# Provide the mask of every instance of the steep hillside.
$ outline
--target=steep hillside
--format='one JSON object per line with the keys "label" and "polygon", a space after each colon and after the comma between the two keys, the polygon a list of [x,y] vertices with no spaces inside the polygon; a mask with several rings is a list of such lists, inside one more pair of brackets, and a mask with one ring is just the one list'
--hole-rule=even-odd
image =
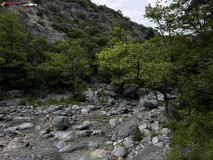
{"label": "steep hillside", "polygon": [[[35,8],[31,7],[23,7],[19,5],[6,5],[5,9],[14,10],[19,14],[25,25],[25,28],[30,31],[33,35],[38,36],[46,37],[50,42],[54,42],[67,39],[71,37],[74,38],[83,32],[87,33],[90,36],[96,36],[101,33],[102,34],[108,35],[112,29],[112,24],[118,21],[122,21],[122,27],[130,32],[128,36],[128,39],[134,38],[141,41],[142,40],[147,39],[155,33],[157,32],[152,29],[144,26],[131,21],[129,18],[123,16],[120,11],[115,11],[105,6],[98,6],[89,0],[46,0],[42,0],[38,1],[36,0],[31,1],[39,5]],[[21,4],[28,3],[28,0],[20,0]]]}

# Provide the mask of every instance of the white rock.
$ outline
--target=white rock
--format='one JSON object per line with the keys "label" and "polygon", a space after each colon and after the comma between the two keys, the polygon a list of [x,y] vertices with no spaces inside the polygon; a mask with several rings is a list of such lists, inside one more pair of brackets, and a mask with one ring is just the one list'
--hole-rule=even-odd
{"label": "white rock", "polygon": [[164,128],[160,130],[160,134],[168,134],[170,131],[170,129],[166,128]]}
{"label": "white rock", "polygon": [[89,109],[81,109],[81,113],[89,113]]}
{"label": "white rock", "polygon": [[164,145],[164,143],[162,142],[157,142],[159,143],[155,143],[154,146],[159,147],[163,147]]}
{"label": "white rock", "polygon": [[32,128],[33,127],[33,123],[24,123],[22,124],[17,128],[21,130]]}
{"label": "white rock", "polygon": [[106,144],[108,145],[112,145],[114,143],[111,141],[107,141]]}
{"label": "white rock", "polygon": [[114,127],[118,124],[118,120],[116,119],[110,119],[109,122],[110,125]]}
{"label": "white rock", "polygon": [[156,136],[152,138],[152,143],[154,144],[158,143],[159,140],[157,136]]}

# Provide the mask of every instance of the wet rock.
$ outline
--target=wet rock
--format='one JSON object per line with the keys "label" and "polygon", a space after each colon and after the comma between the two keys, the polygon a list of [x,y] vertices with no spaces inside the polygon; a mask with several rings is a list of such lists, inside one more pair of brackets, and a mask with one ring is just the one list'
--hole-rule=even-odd
{"label": "wet rock", "polygon": [[58,151],[60,152],[58,153],[69,152],[70,152],[76,149],[77,149],[77,147],[72,145],[67,145],[69,146],[66,146]]}
{"label": "wet rock", "polygon": [[19,126],[18,127],[19,130],[29,129],[33,127],[33,123],[24,123]]}
{"label": "wet rock", "polygon": [[77,127],[78,130],[81,130],[88,129],[91,124],[91,122],[87,121],[84,122],[84,123],[78,126]]}
{"label": "wet rock", "polygon": [[85,137],[89,136],[92,132],[88,130],[85,130],[81,131],[76,131],[76,135],[80,137]]}
{"label": "wet rock", "polygon": [[60,130],[64,130],[68,128],[69,126],[69,122],[67,117],[65,116],[59,116],[55,117],[53,121],[53,125],[56,129]]}
{"label": "wet rock", "polygon": [[113,155],[117,157],[123,157],[127,155],[128,153],[125,147],[115,147],[113,151],[112,152]]}
{"label": "wet rock", "polygon": [[61,149],[65,147],[66,145],[67,144],[63,141],[59,141],[59,142],[55,144],[56,148]]}
{"label": "wet rock", "polygon": [[98,148],[99,146],[99,144],[95,142],[90,142],[88,146],[94,148]]}

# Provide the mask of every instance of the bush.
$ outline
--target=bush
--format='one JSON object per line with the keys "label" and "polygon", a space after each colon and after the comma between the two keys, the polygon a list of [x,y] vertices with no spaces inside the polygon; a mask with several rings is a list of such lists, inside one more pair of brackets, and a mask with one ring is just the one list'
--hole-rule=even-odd
{"label": "bush", "polygon": [[170,127],[172,128],[174,137],[173,136],[172,143],[173,147],[172,151],[168,154],[168,158],[172,160],[186,159],[189,160],[212,160],[213,158],[213,137],[212,139],[213,135],[212,133],[213,129],[213,112],[212,112],[205,114],[197,112],[194,112],[188,113],[185,111],[183,112],[184,116],[184,119],[180,121],[170,121]]}
{"label": "bush", "polygon": [[53,98],[49,98],[47,99],[46,99],[45,103],[48,105],[58,105],[59,103],[59,101],[57,99]]}
{"label": "bush", "polygon": [[80,93],[76,93],[74,96],[74,100],[78,102],[85,102],[86,100],[86,95],[84,93],[78,92]]}
{"label": "bush", "polygon": [[136,128],[133,133],[133,137],[135,141],[141,141],[142,139],[142,134],[139,129],[140,128]]}
{"label": "bush", "polygon": [[60,8],[52,3],[48,3],[47,6],[47,7],[50,11],[55,12],[55,13],[60,12]]}
{"label": "bush", "polygon": [[39,20],[38,23],[43,26],[45,27],[45,23],[43,21]]}
{"label": "bush", "polygon": [[52,26],[55,30],[67,33],[69,32],[69,28],[67,24],[65,23],[60,23],[54,22],[52,25]]}

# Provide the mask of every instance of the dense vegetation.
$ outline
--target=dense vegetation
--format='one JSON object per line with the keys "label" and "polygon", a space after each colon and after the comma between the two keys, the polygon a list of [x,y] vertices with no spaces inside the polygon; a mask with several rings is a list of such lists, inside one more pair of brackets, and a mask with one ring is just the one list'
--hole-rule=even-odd
{"label": "dense vegetation", "polygon": [[[129,83],[136,83],[144,87],[163,93],[166,104],[166,111],[175,110],[179,111],[181,117],[180,121],[172,120],[169,125],[174,130],[173,149],[169,156],[170,159],[210,160],[213,159],[213,141],[212,137],[213,123],[213,22],[213,0],[174,0],[169,6],[161,6],[159,2],[153,7],[149,5],[146,8],[146,17],[157,24],[160,34],[149,40],[143,43],[139,42],[134,39],[130,40],[127,39],[128,31],[125,27],[122,22],[114,23],[113,29],[109,36],[99,33],[95,27],[88,32],[86,32],[78,28],[74,28],[70,30],[66,30],[66,25],[61,28],[63,21],[58,21],[52,25],[57,29],[62,29],[70,35],[70,39],[52,44],[45,39],[40,37],[34,37],[29,34],[24,32],[22,25],[17,17],[14,13],[5,13],[0,15],[0,88],[1,92],[11,89],[19,89],[27,91],[34,89],[44,91],[42,92],[60,89],[72,90],[73,92],[77,92],[86,87],[91,77],[98,75],[98,80],[104,82],[109,82],[112,80],[116,80],[122,84]],[[166,93],[168,88],[176,89],[180,94],[179,100],[169,101]],[[88,5],[87,1],[77,1],[86,7]],[[58,10],[53,6],[49,6],[54,13]],[[153,36],[152,31],[147,39]],[[85,18],[85,15],[81,15],[80,18]]]}

